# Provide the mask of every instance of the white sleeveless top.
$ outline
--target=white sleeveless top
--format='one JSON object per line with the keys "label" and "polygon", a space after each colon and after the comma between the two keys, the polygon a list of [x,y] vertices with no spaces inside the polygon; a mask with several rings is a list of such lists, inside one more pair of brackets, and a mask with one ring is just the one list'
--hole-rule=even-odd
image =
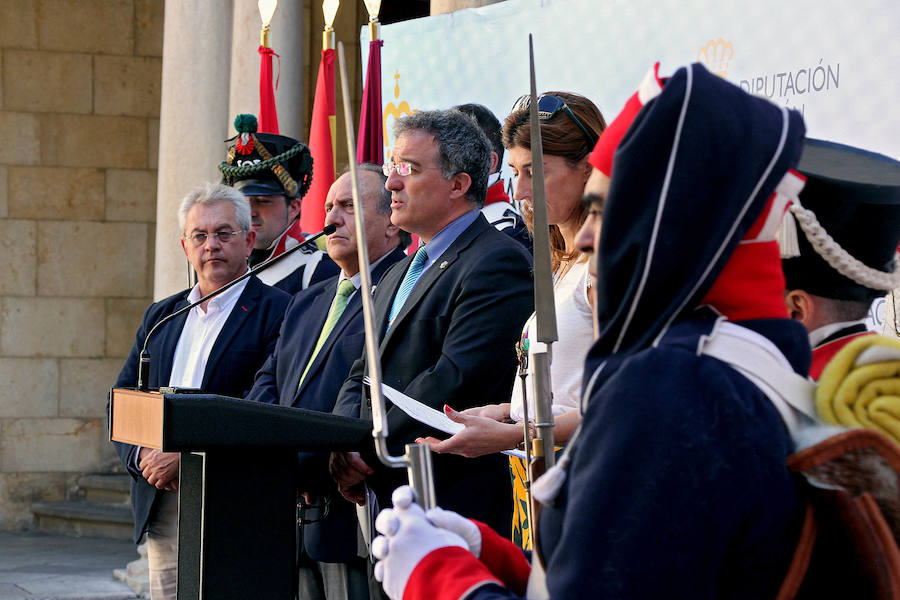
{"label": "white sleeveless top", "polygon": [[[552,344],[551,355],[551,387],[553,395],[553,415],[557,416],[578,407],[582,380],[584,361],[587,353],[593,342],[593,325],[591,309],[588,297],[591,282],[587,260],[582,260],[573,265],[563,277],[554,281],[554,294],[559,341]],[[516,375],[511,400],[511,418],[519,422],[523,421],[521,379]],[[531,314],[523,329],[523,337],[528,336],[530,356],[537,348],[543,349],[545,345],[535,340],[535,315]],[[528,417],[533,421],[535,417],[532,380],[529,372],[525,381],[528,398]]]}

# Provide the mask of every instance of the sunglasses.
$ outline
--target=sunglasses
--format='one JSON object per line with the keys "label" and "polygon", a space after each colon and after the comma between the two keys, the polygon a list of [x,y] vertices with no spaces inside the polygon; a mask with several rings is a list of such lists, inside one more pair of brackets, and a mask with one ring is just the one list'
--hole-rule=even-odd
{"label": "sunglasses", "polygon": [[[555,95],[549,94],[544,94],[538,97],[538,116],[539,120],[545,121],[550,119],[558,113],[562,111],[570,118],[583,133],[588,141],[592,149],[596,143],[598,138],[579,120],[563,99]],[[522,95],[515,103],[511,112],[526,110],[530,109],[531,95]]]}

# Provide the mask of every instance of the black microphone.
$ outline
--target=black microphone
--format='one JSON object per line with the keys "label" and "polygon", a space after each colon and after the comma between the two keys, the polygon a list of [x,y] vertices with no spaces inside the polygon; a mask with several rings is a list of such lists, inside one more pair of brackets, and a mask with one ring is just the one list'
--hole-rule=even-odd
{"label": "black microphone", "polygon": [[138,372],[137,388],[141,391],[148,391],[149,370],[151,357],[148,348],[148,342],[153,333],[166,323],[197,306],[233,287],[233,286],[280,261],[294,252],[314,242],[319,238],[325,235],[330,235],[336,231],[336,224],[327,224],[322,231],[314,235],[297,245],[276,256],[272,257],[257,265],[240,276],[214,291],[163,318],[155,324],[147,334],[140,354]]}

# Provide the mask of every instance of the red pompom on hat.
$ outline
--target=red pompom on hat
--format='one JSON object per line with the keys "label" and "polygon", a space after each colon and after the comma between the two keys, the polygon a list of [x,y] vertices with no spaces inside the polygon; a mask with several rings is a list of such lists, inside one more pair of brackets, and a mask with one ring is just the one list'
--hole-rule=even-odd
{"label": "red pompom on hat", "polygon": [[658,95],[662,89],[665,82],[658,76],[659,62],[657,62],[645,76],[638,89],[628,100],[618,115],[603,132],[589,158],[590,164],[608,176],[611,176],[614,151],[643,106]]}

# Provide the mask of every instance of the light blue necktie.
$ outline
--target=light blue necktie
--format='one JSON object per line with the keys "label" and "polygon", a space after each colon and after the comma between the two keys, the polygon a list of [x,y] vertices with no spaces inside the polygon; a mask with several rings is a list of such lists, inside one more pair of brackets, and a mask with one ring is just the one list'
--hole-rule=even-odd
{"label": "light blue necktie", "polygon": [[428,256],[424,245],[421,245],[418,249],[401,283],[395,296],[389,317],[388,328],[402,308],[407,299],[415,286],[424,269]]}

